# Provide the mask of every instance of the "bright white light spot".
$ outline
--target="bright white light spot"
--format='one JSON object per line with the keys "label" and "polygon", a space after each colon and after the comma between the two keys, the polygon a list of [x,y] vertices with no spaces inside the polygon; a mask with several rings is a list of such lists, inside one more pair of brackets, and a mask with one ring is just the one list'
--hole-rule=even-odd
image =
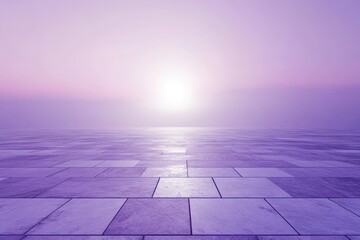
{"label": "bright white light spot", "polygon": [[183,81],[177,80],[173,80],[169,79],[168,81],[163,82],[159,88],[158,99],[158,105],[162,110],[169,111],[182,111],[187,110],[191,107],[192,103],[192,97],[191,88]]}

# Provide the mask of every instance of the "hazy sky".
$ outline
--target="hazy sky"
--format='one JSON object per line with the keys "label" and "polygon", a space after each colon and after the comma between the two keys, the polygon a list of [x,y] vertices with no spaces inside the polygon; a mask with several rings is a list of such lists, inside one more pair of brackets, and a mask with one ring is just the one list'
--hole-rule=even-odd
{"label": "hazy sky", "polygon": [[[136,119],[137,125],[247,126],[256,123],[254,127],[298,127],[324,126],[335,119],[346,119],[329,126],[338,127],[354,127],[359,119],[360,57],[360,1],[356,0],[188,0],[122,0],[1,0],[0,8],[0,103],[3,126],[26,127],[26,119],[33,119],[34,126],[65,126],[80,125],[70,116],[79,115],[77,121],[85,124],[90,111],[96,127],[127,126]],[[183,89],[188,95],[179,97],[185,99],[194,107],[178,113],[162,111],[152,107],[168,82],[183,82]],[[305,113],[293,112],[303,108]],[[294,114],[305,118],[299,120]],[[20,117],[23,121],[12,121]]]}

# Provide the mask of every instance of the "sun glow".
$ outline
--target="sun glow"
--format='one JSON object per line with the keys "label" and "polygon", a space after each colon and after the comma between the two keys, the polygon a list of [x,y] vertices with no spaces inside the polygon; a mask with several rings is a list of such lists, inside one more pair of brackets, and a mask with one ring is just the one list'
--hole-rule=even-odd
{"label": "sun glow", "polygon": [[193,100],[190,86],[183,81],[175,80],[170,80],[163,83],[160,85],[158,95],[158,100],[157,104],[159,108],[165,111],[174,112],[182,111],[190,109],[192,105]]}
{"label": "sun glow", "polygon": [[172,71],[167,74],[164,74],[158,79],[156,95],[156,102],[155,104],[158,109],[159,110],[167,112],[180,112],[187,111],[193,108],[195,104],[194,93],[194,83],[192,78],[188,74],[184,74],[184,72]]}

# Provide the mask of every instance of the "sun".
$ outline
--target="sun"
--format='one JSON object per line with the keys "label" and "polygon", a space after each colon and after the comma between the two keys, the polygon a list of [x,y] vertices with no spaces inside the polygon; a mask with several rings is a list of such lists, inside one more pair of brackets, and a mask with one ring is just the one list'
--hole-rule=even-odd
{"label": "sun", "polygon": [[187,81],[182,81],[178,79],[170,79],[167,81],[163,82],[159,88],[158,97],[158,107],[163,110],[169,112],[176,112],[188,110],[191,108],[193,100],[192,92],[190,86],[185,82]]}
{"label": "sun", "polygon": [[154,93],[155,101],[155,106],[159,111],[168,113],[172,113],[188,111],[192,109],[195,105],[194,82],[191,74],[185,74],[185,71],[176,70],[178,71],[173,70],[171,71],[167,71],[162,74],[159,74],[157,79]]}

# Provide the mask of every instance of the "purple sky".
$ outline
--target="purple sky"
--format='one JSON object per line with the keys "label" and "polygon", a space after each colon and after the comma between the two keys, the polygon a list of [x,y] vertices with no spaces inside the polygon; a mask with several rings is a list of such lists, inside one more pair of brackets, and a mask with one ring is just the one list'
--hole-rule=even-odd
{"label": "purple sky", "polygon": [[[1,0],[0,8],[0,128],[53,127],[83,127],[98,128],[136,126],[208,126],[276,128],[280,127],[320,127],[349,128],[358,127],[360,120],[360,26],[360,1],[356,0],[232,0],[172,0],[154,1],[52,0]],[[186,91],[191,93],[193,108],[183,112],[160,111],[150,106],[156,99],[162,86],[173,79],[186,82]]]}

